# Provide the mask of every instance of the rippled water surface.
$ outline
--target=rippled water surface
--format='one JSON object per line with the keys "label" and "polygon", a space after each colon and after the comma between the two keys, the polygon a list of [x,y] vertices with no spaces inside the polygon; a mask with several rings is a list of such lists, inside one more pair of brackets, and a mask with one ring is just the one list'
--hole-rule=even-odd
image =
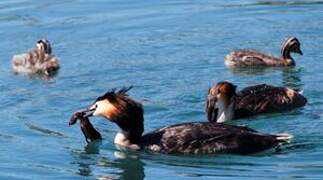
{"label": "rippled water surface", "polygon": [[[0,179],[92,179],[96,178],[109,179],[200,179],[323,179],[323,102],[322,98],[323,76],[323,1],[314,0],[294,1],[259,1],[255,0],[227,1],[196,1],[174,0],[152,1],[125,1],[109,0],[84,1],[80,0],[56,1],[1,0],[0,5],[0,120]],[[118,130],[116,126],[98,117],[91,120],[105,138],[101,144],[87,144],[77,126],[68,127],[67,123],[72,112],[86,106],[109,88],[135,85],[130,95],[144,103],[145,111],[145,131],[175,123],[194,121],[206,121],[204,110],[204,101],[208,88],[215,83],[222,80],[229,80],[238,85],[240,89],[248,85],[263,83],[293,87],[302,89],[309,102],[306,107],[286,113],[261,116],[256,118],[237,121],[235,124],[246,124],[260,131],[273,133],[286,132],[294,135],[294,140],[279,152],[269,152],[247,156],[222,155],[218,156],[174,156],[145,153],[119,151],[113,144],[114,135]],[[282,39],[291,35],[298,37],[302,44],[304,56],[294,55],[298,65],[294,68],[251,71],[226,69],[223,64],[223,57],[232,50],[242,48],[254,48],[277,55]],[[34,46],[35,41],[43,37],[48,38],[52,43],[54,53],[61,59],[61,68],[59,74],[54,79],[46,80],[14,75],[10,68],[10,61],[13,54],[20,53]]]}

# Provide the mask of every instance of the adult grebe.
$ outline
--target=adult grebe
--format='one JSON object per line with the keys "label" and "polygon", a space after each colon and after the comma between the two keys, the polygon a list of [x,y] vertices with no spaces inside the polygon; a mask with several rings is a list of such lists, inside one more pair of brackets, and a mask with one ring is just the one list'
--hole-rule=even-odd
{"label": "adult grebe", "polygon": [[207,117],[210,122],[224,122],[229,120],[247,117],[264,113],[268,113],[281,112],[304,106],[307,102],[306,98],[302,95],[296,91],[292,89],[284,87],[277,87],[264,84],[252,86],[247,87],[240,92],[236,93],[236,86],[229,82],[220,82],[216,84],[216,85],[209,89],[208,95],[206,101],[206,107]]}
{"label": "adult grebe", "polygon": [[[144,149],[151,151],[169,154],[173,153],[178,154],[213,154],[224,153],[245,154],[256,153],[271,148],[288,141],[291,137],[287,134],[281,134],[273,135],[260,133],[252,129],[245,127],[229,125],[219,123],[203,122],[182,123],[158,129],[143,135],[144,127],[144,120],[142,104],[130,98],[126,93],[131,88],[125,88],[118,91],[115,90],[109,91],[102,96],[98,97],[94,103],[88,108],[74,113],[68,125],[76,124],[78,118],[85,119],[93,115],[103,117],[118,125],[121,130],[115,137],[114,141],[117,145],[135,150]],[[94,136],[101,137],[96,135],[90,135],[96,133],[92,126],[86,125],[80,128],[89,128],[89,130],[82,131],[86,137],[90,137],[90,140],[101,139]]]}
{"label": "adult grebe", "polygon": [[303,55],[302,50],[301,52],[300,44],[299,40],[295,37],[290,37],[284,41],[281,47],[281,57],[275,57],[271,55],[260,52],[255,50],[251,50],[245,49],[235,51],[225,56],[224,61],[225,59],[225,65],[229,67],[238,67],[259,66],[279,66],[283,67],[288,66],[294,66],[295,62],[291,56],[291,52],[297,53],[301,55]]}
{"label": "adult grebe", "polygon": [[37,42],[36,47],[37,48],[32,49],[27,52],[22,54],[14,55],[12,59],[12,68],[15,73],[20,74],[41,74],[49,76],[55,74],[59,68],[59,61],[52,53],[52,49],[50,44],[48,40],[44,39],[42,39]]}

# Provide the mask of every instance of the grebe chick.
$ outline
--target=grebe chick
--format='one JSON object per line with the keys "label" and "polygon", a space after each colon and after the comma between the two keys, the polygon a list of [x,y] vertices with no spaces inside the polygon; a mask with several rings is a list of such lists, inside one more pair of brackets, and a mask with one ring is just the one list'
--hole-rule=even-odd
{"label": "grebe chick", "polygon": [[59,68],[59,60],[52,53],[52,49],[50,44],[48,40],[44,39],[40,39],[42,40],[37,41],[36,46],[35,48],[30,50],[27,52],[22,54],[14,55],[12,59],[12,68],[15,74],[28,74],[30,75],[37,74],[51,76],[55,74]]}
{"label": "grebe chick", "polygon": [[220,82],[208,90],[208,95],[206,101],[206,110],[208,121],[213,122],[217,122],[221,123],[229,120],[243,118],[260,114],[269,113],[282,112],[296,108],[304,106],[307,102],[306,98],[298,92],[292,89],[284,87],[277,87],[263,84],[252,86],[247,87],[240,91],[241,92],[236,93],[236,86],[229,82]]}
{"label": "grebe chick", "polygon": [[[131,149],[140,150],[138,149],[168,154],[217,154],[222,153],[245,154],[255,153],[275,147],[283,143],[288,142],[291,136],[287,134],[279,134],[275,135],[260,133],[252,129],[245,127],[208,122],[195,122],[178,124],[158,129],[143,135],[144,129],[144,120],[142,104],[130,98],[126,93],[130,88],[125,88],[118,91],[112,90],[97,98],[96,101],[85,110],[78,111],[77,113],[82,113],[85,117],[96,116],[100,116],[105,118],[111,122],[115,123],[121,130],[115,137],[114,142],[119,146]],[[73,125],[76,121],[72,118],[69,124]]]}
{"label": "grebe chick", "polygon": [[292,52],[297,53],[301,55],[303,55],[302,50],[301,52],[300,44],[299,40],[295,37],[289,37],[289,38],[285,40],[282,44],[281,49],[281,57],[275,57],[269,54],[265,54],[261,52],[255,50],[251,50],[245,49],[235,51],[225,56],[224,61],[225,59],[225,65],[229,67],[238,67],[259,66],[281,66],[279,67],[295,66],[295,62],[291,55]]}

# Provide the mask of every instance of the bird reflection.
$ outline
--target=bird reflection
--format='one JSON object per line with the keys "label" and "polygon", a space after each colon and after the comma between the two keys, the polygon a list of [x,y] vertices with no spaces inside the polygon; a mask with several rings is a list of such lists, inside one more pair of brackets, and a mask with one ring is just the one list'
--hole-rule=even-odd
{"label": "bird reflection", "polygon": [[[101,144],[100,141],[95,141],[90,143],[85,146],[83,151],[77,150],[73,150],[71,154],[75,155],[75,161],[72,163],[78,165],[78,169],[76,173],[81,176],[92,177],[103,179],[122,179],[141,180],[145,178],[144,169],[145,164],[141,161],[140,156],[140,152],[136,151],[122,150],[118,150],[114,152],[114,157],[101,156],[100,151]],[[103,174],[102,171],[100,173],[94,174],[94,172],[98,172],[98,170],[93,170],[97,168],[97,169],[103,170],[107,168],[110,172],[106,174]],[[118,169],[112,171],[110,169]]]}
{"label": "bird reflection", "polygon": [[263,75],[267,73],[271,73],[277,71],[277,70],[279,71],[280,70],[294,68],[292,67],[264,67],[258,66],[260,67],[233,67],[228,69],[234,74],[237,75]]}
{"label": "bird reflection", "polygon": [[301,74],[302,68],[288,67],[256,67],[252,68],[248,67],[235,67],[233,68],[229,68],[231,72],[235,75],[263,75],[267,73],[275,73],[273,72],[281,71],[282,73],[282,84],[285,86],[295,89],[301,89],[302,85],[303,85],[301,81]]}
{"label": "bird reflection", "polygon": [[282,70],[282,84],[285,86],[290,87],[294,89],[301,89],[301,88],[303,85],[301,81],[301,73],[302,69],[301,68],[295,69],[297,68],[286,68]]}
{"label": "bird reflection", "polygon": [[144,164],[140,159],[139,154],[138,152],[116,151],[114,154],[117,159],[113,162],[114,166],[115,167],[122,170],[119,174],[120,179],[124,179],[139,180],[143,180],[145,176],[144,171]]}

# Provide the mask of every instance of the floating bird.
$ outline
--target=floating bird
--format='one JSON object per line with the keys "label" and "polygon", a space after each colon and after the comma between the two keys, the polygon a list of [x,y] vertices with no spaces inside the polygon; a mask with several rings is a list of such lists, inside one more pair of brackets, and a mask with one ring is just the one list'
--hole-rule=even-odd
{"label": "floating bird", "polygon": [[266,113],[284,112],[296,108],[304,106],[307,102],[306,98],[298,92],[292,89],[284,87],[278,87],[272,86],[265,84],[256,85],[247,87],[237,93],[236,92],[236,86],[229,82],[220,82],[208,90],[208,95],[206,101],[206,110],[208,121],[221,123],[229,120],[243,118]]}
{"label": "floating bird", "polygon": [[40,75],[51,76],[55,74],[59,68],[59,61],[52,53],[52,49],[50,44],[48,40],[44,39],[40,39],[42,40],[37,41],[36,47],[23,54],[14,55],[12,59],[12,67],[13,71],[17,74],[26,74],[33,75],[37,74]]}
{"label": "floating bird", "polygon": [[291,66],[295,66],[295,62],[291,55],[292,52],[297,53],[301,55],[303,55],[302,50],[301,52],[300,44],[299,40],[295,37],[290,37],[284,41],[281,47],[281,57],[275,57],[269,54],[265,54],[256,50],[252,50],[244,49],[235,51],[225,56],[224,61],[225,59],[225,65],[229,67],[239,67],[266,66],[270,67],[275,66],[284,67]]}
{"label": "floating bird", "polygon": [[[177,124],[157,129],[142,136],[144,129],[144,112],[142,104],[130,98],[126,92],[132,87],[119,90],[112,90],[97,98],[94,103],[87,108],[79,111],[75,113],[70,120],[69,125],[75,124],[78,118],[87,118],[91,116],[100,116],[116,124],[122,130],[115,136],[114,143],[122,147],[137,150],[145,150],[168,154],[217,154],[222,153],[245,154],[255,153],[275,147],[290,140],[291,136],[287,134],[265,134],[246,127],[223,124],[219,123],[205,122],[194,122]],[[84,135],[90,137],[97,136],[88,134],[96,134],[96,130],[91,129],[94,126],[82,126],[90,129],[83,131]],[[89,139],[96,140],[95,138]]]}

